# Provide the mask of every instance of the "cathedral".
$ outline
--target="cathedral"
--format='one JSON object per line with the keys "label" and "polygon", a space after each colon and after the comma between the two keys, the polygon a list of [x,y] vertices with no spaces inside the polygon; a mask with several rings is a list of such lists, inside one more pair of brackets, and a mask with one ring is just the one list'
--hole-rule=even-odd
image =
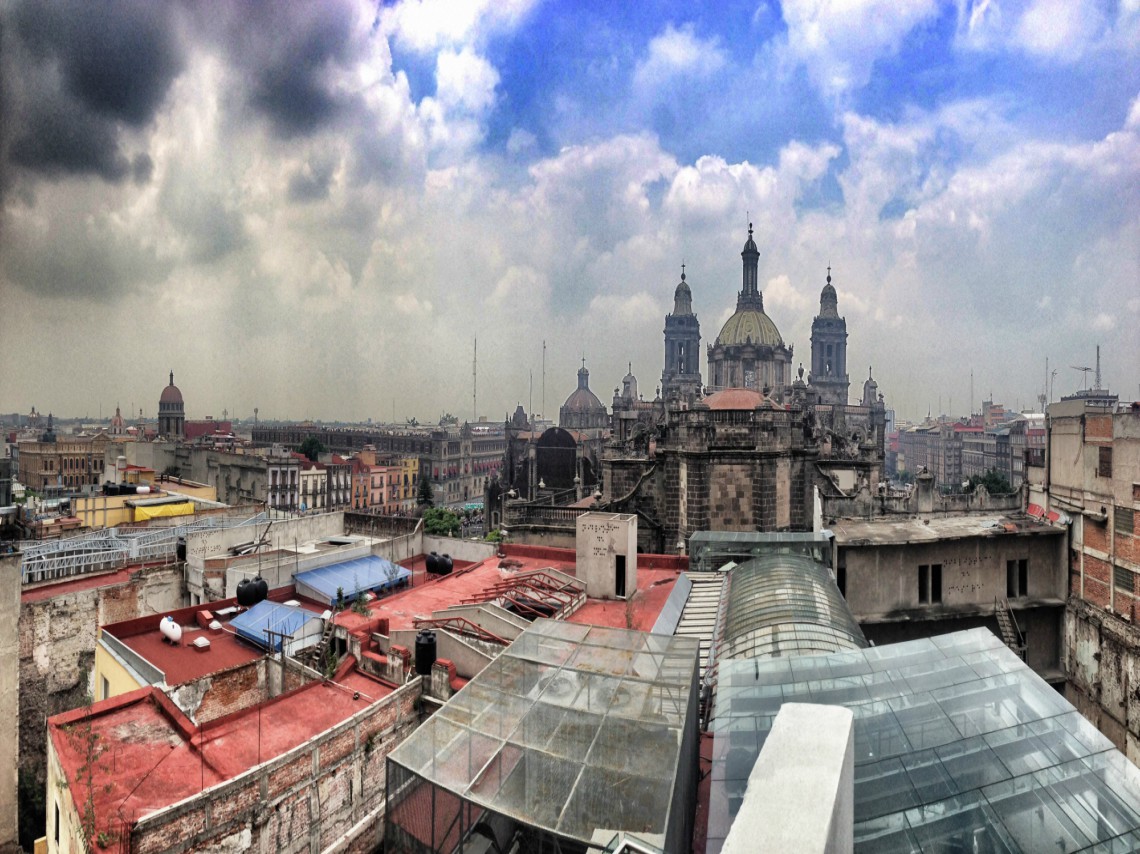
{"label": "cathedral", "polygon": [[[651,401],[638,393],[632,366],[613,395],[611,415],[589,388],[585,365],[579,372],[578,385],[560,411],[560,425],[540,437],[514,428],[527,442],[510,443],[503,470],[515,475],[487,494],[488,501],[498,501],[514,529],[534,526],[534,534],[554,538],[561,522],[549,500],[550,485],[576,485],[564,493],[579,506],[639,516],[639,549],[660,552],[686,551],[689,536],[696,531],[810,531],[822,528],[821,499],[873,488],[880,481],[885,443],[885,403],[874,380],[867,378],[861,401],[850,402],[846,321],[840,314],[830,266],[811,328],[810,372],[793,368],[793,350],[765,310],[758,274],[760,256],[751,225],[741,254],[742,272],[735,310],[706,352],[707,374],[702,374],[700,325],[684,266],[664,328],[664,367],[657,395]],[[558,454],[577,461],[556,476],[553,450],[545,452],[551,461],[544,466],[542,445],[559,445]],[[503,497],[510,488],[518,505]]]}

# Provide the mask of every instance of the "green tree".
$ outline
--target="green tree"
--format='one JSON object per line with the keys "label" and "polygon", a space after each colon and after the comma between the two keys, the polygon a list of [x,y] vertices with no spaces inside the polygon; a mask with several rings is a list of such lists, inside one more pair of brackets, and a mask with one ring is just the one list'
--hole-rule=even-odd
{"label": "green tree", "polygon": [[320,454],[328,452],[328,448],[321,443],[315,436],[309,436],[299,446],[298,451],[303,454],[311,461],[317,461]]}
{"label": "green tree", "polygon": [[417,506],[430,507],[434,507],[434,502],[432,486],[430,477],[425,471],[421,471],[417,489],[416,502]]}
{"label": "green tree", "polygon": [[973,493],[979,484],[984,486],[989,494],[1008,494],[1015,491],[1007,478],[995,469],[991,469],[983,475],[972,475],[969,479],[966,489],[967,493]]}
{"label": "green tree", "polygon": [[426,509],[423,516],[425,534],[436,536],[458,536],[460,532],[460,522],[456,513],[446,508],[433,508]]}

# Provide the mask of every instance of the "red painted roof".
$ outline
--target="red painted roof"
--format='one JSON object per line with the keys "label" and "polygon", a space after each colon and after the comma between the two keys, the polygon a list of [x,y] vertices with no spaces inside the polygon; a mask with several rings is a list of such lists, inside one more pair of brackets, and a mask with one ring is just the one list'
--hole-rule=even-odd
{"label": "red painted roof", "polygon": [[[143,815],[174,803],[287,752],[370,705],[367,695],[379,700],[394,689],[354,671],[341,679],[343,687],[318,680],[265,704],[207,724],[204,731],[195,726],[157,689],[146,688],[51,718],[47,728],[76,802],[84,803],[88,794],[80,769],[87,760],[87,719],[102,751],[97,763],[93,801],[100,824],[97,830],[120,831],[120,816],[132,823]],[[359,691],[360,699],[353,700],[353,691]]]}

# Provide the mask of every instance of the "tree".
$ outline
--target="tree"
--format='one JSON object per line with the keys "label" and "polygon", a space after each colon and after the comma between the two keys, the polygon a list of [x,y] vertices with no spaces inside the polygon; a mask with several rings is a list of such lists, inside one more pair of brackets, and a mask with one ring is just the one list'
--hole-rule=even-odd
{"label": "tree", "polygon": [[417,489],[416,502],[417,506],[430,507],[434,506],[433,492],[430,477],[426,472],[421,472]]}
{"label": "tree", "polygon": [[309,436],[299,446],[298,451],[303,454],[311,461],[317,461],[320,454],[328,452],[328,448],[321,443],[315,436]]}
{"label": "tree", "polygon": [[458,536],[460,532],[460,522],[456,513],[446,508],[433,508],[426,509],[423,515],[424,529],[425,534],[436,536]]}
{"label": "tree", "polygon": [[972,475],[969,479],[966,489],[967,493],[973,493],[978,485],[983,485],[989,494],[1009,494],[1015,490],[1005,476],[995,469],[991,469],[983,475]]}

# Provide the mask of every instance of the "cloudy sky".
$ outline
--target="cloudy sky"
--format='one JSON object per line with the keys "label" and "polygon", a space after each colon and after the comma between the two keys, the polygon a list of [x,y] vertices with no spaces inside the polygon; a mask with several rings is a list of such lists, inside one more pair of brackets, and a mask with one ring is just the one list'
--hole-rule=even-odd
{"label": "cloudy sky", "polygon": [[472,345],[478,335],[478,412],[496,419],[530,396],[541,409],[543,340],[547,341],[545,410],[555,416],[584,354],[595,392],[606,401],[631,362],[644,394],[652,396],[663,366],[662,326],[684,260],[705,342],[711,342],[733,309],[748,219],[755,223],[766,309],[801,362],[808,362],[810,326],[829,262],[847,323],[853,386],[869,367],[901,418],[967,408],[972,369],[976,393],[1028,408],[1044,385],[1046,356],[1057,369],[1056,394],[1076,389],[1101,343],[1106,383],[1126,397],[1140,392],[1140,0],[820,0],[614,3],[519,0],[281,3],[16,1],[0,3],[0,292],[4,369],[0,374],[0,411],[108,414],[117,403],[153,414],[171,368],[190,414],[339,419],[472,416]]}

